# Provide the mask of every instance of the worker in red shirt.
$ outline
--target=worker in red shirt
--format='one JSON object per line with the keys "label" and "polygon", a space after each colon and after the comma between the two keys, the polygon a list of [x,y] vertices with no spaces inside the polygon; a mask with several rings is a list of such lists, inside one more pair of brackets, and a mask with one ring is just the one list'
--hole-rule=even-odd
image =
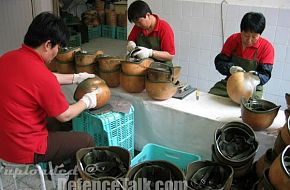
{"label": "worker in red shirt", "polygon": [[71,160],[71,169],[76,165],[75,154],[81,148],[95,146],[94,139],[86,133],[58,131],[51,132],[47,130],[47,117],[54,117],[61,122],[65,122],[70,120],[80,114],[83,110],[93,108],[97,105],[96,96],[100,91],[98,89],[90,93],[85,94],[82,99],[73,104],[69,105],[61,89],[60,84],[80,83],[82,80],[96,76],[85,73],[77,74],[54,74],[46,67],[57,54],[61,46],[65,48],[69,39],[69,32],[62,20],[50,13],[45,12],[36,16],[30,25],[24,39],[24,44],[18,49],[3,54],[0,59],[0,133],[0,160],[4,160],[12,163],[27,164],[52,161],[56,165],[61,163],[65,160]]}
{"label": "worker in red shirt", "polygon": [[132,56],[137,58],[142,59],[150,57],[156,60],[164,62],[171,62],[175,54],[174,35],[173,31],[169,24],[164,20],[160,19],[157,14],[153,14],[148,4],[140,0],[138,0],[129,5],[128,12],[128,19],[130,22],[135,24],[133,28],[128,37],[128,42],[127,49],[130,53],[137,45],[140,50],[134,53]]}
{"label": "worker in red shirt", "polygon": [[227,85],[227,80],[232,73],[239,72],[247,72],[251,73],[250,78],[254,80],[258,80],[258,84],[254,93],[253,97],[257,98],[261,98],[263,94],[263,85],[267,83],[271,77],[271,73],[273,68],[274,58],[274,49],[271,43],[267,40],[261,36],[261,35],[265,28],[265,23],[266,23],[264,15],[262,13],[250,12],[244,15],[241,21],[240,28],[241,32],[233,34],[227,39],[222,49],[221,53],[216,56],[215,61],[215,67],[221,74],[227,77],[217,83],[211,88],[209,93],[221,96],[228,97],[226,85]]}

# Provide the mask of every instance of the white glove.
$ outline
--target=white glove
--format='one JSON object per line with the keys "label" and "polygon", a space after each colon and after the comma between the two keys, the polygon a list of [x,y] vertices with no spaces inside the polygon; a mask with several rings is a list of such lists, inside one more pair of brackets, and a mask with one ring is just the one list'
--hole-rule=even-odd
{"label": "white glove", "polygon": [[232,66],[230,69],[230,73],[233,74],[237,72],[244,72],[246,71],[242,68],[238,66]]}
{"label": "white glove", "polygon": [[130,52],[135,49],[136,45],[134,41],[129,41],[127,45],[127,51]]}
{"label": "white glove", "polygon": [[81,72],[83,73],[73,74],[73,79],[72,83],[74,84],[78,84],[82,82],[84,80],[88,78],[94,78],[95,76],[95,74],[90,74],[85,72]]}
{"label": "white glove", "polygon": [[101,89],[99,88],[97,88],[97,89],[89,93],[87,93],[81,98],[81,102],[82,100],[86,105],[86,109],[91,109],[96,107],[97,105],[97,97],[96,95],[101,93]]}
{"label": "white glove", "polygon": [[153,50],[151,49],[145,48],[147,47],[142,47],[138,46],[138,47],[140,50],[134,53],[133,53],[132,57],[137,57],[139,59],[144,59],[152,56],[153,52]]}
{"label": "white glove", "polygon": [[258,73],[255,71],[249,71],[248,74],[248,76],[251,82],[254,86],[256,86],[260,84],[260,80],[258,76]]}

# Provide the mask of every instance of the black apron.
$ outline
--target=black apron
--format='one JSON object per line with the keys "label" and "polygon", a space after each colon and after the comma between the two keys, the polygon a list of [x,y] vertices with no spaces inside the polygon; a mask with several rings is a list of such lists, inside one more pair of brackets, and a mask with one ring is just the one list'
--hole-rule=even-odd
{"label": "black apron", "polygon": [[[255,52],[253,60],[250,60],[242,58],[236,55],[236,52],[235,49],[231,60],[234,64],[234,66],[238,66],[243,68],[246,72],[252,71],[256,71],[257,69],[257,64],[258,66],[256,55],[257,57],[257,49]],[[229,97],[227,91],[227,81],[228,77],[218,82],[210,89],[209,93],[212,94],[225,97]],[[255,98],[262,98],[263,92],[263,87],[262,85],[258,85],[256,88],[256,91],[254,92],[252,97]]]}
{"label": "black apron", "polygon": [[[160,47],[161,41],[160,43],[160,38],[156,37],[148,37],[144,36],[144,35],[141,31],[137,37],[136,42],[137,46],[141,46],[151,49],[159,51],[161,51],[161,45]],[[167,64],[172,65],[172,62],[170,61],[163,61],[157,60],[153,58],[154,60],[158,62],[162,62]]]}

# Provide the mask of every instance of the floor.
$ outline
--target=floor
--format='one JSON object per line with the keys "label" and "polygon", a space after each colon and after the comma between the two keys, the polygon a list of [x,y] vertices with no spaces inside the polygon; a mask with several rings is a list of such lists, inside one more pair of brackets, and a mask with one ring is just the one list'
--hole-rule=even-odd
{"label": "floor", "polygon": [[[93,40],[88,43],[82,45],[82,49],[87,51],[102,50],[104,51],[104,54],[114,56],[124,57],[126,54],[126,41],[121,40],[117,40],[106,38],[98,38]],[[39,190],[40,188],[40,181],[38,175],[34,175],[30,174],[25,176],[21,175],[20,174],[17,178],[18,184],[18,189],[25,190]],[[258,134],[257,132],[257,138],[259,142],[260,145],[258,151],[256,155],[256,159],[257,159],[262,155],[263,155],[268,148],[272,146],[273,146],[275,140],[275,136],[271,135],[267,136]],[[9,175],[9,174],[2,177],[3,184],[4,188],[4,190],[13,190],[14,188],[12,175]],[[47,179],[47,176],[45,176],[46,181],[45,179],[46,185],[48,190],[53,189],[52,182]]]}

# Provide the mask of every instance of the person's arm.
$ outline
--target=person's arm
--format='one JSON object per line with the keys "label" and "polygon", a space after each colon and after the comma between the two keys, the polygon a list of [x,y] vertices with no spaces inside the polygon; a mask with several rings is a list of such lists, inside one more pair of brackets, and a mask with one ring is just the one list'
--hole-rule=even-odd
{"label": "person's arm", "polygon": [[[138,46],[138,47],[140,50],[132,54],[133,57],[136,57],[140,59],[151,58],[153,58],[162,61],[172,61],[174,55],[172,55],[166,51],[159,51],[151,49],[144,47]],[[130,53],[131,48],[129,43],[128,42],[127,49]],[[130,42],[132,42],[131,40]]]}
{"label": "person's arm", "polygon": [[74,74],[67,74],[53,73],[56,77],[58,82],[60,83],[58,84],[72,84],[73,82]]}
{"label": "person's arm", "polygon": [[61,83],[61,85],[68,84],[78,84],[84,80],[88,78],[94,78],[95,76],[95,74],[91,74],[87,73],[83,72],[85,73],[71,74],[67,74],[53,73],[56,77],[60,85]]}
{"label": "person's arm", "polygon": [[57,116],[56,117],[57,120],[61,122],[65,122],[70,120],[77,116],[83,111],[86,109],[86,104],[82,101],[80,100],[74,104],[70,105],[68,109],[64,112]]}
{"label": "person's arm", "polygon": [[230,73],[230,68],[234,65],[231,61],[231,58],[221,53],[219,54],[215,57],[215,66],[216,70],[217,70],[223,75],[228,76],[232,75]]}
{"label": "person's arm", "polygon": [[151,57],[158,60],[163,61],[172,61],[174,57],[174,55],[172,55],[166,51],[161,51],[153,50],[152,55]]}
{"label": "person's arm", "polygon": [[264,85],[265,84],[269,81],[271,77],[271,73],[273,68],[273,64],[258,64],[257,71],[257,76],[259,77],[260,81],[260,85]]}
{"label": "person's arm", "polygon": [[85,94],[80,100],[73,104],[69,106],[67,110],[57,116],[55,118],[61,122],[65,122],[70,120],[78,115],[83,111],[86,109],[91,109],[96,107],[97,105],[97,94],[101,93],[101,89],[99,88],[97,88],[97,89],[91,92]]}

